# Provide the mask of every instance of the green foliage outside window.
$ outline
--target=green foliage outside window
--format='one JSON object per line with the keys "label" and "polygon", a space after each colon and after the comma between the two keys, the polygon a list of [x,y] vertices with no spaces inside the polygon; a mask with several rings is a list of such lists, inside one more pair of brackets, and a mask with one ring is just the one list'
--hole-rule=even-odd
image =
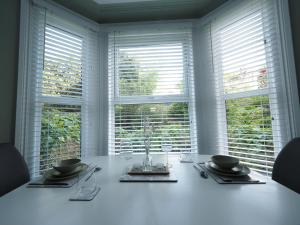
{"label": "green foliage outside window", "polygon": [[[267,166],[272,167],[274,158],[274,150],[272,130],[272,117],[271,117],[269,100],[268,96],[257,96],[253,97],[243,98],[228,100],[226,102],[227,130],[228,144],[228,149],[230,154],[241,158],[243,163],[260,164],[258,160],[262,160],[261,162],[262,166]],[[263,169],[258,165],[251,165],[252,168]],[[248,159],[242,159],[246,157]]]}
{"label": "green foliage outside window", "polygon": [[40,170],[42,171],[48,168],[59,159],[63,159],[80,157],[80,142],[81,118],[80,107],[76,107],[56,105],[44,104],[42,113],[41,130],[41,137],[40,160]]}
{"label": "green foliage outside window", "polygon": [[173,151],[179,151],[183,148],[190,148],[190,135],[188,107],[188,103],[173,103],[169,104],[144,104],[116,105],[115,110],[115,145],[117,153],[120,149],[121,140],[130,140],[134,151],[139,152],[144,152],[143,146],[144,140],[144,134],[143,121],[145,117],[149,117],[151,125],[153,126],[153,131],[151,139],[151,151],[160,151],[162,141],[167,138],[172,139]]}

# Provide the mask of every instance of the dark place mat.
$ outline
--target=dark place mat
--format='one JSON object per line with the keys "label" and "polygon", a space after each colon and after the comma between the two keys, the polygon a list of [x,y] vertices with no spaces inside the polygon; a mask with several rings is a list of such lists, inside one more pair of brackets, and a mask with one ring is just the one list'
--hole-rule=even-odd
{"label": "dark place mat", "polygon": [[198,163],[194,164],[194,166],[197,170],[202,171],[200,170],[204,171],[212,177],[217,183],[222,184],[264,184],[267,182],[263,179],[262,175],[260,175],[254,171],[250,171],[252,172],[250,174],[246,176],[236,177],[219,175],[212,172],[205,167],[205,163],[204,162],[202,163]]}
{"label": "dark place mat", "polygon": [[76,183],[82,179],[84,177],[93,172],[96,166],[94,165],[90,166],[88,166],[87,169],[81,172],[75,177],[69,178],[71,179],[61,180],[56,180],[58,181],[52,180],[48,180],[43,176],[36,179],[30,182],[27,186],[29,188],[50,188],[48,187],[55,188],[67,188],[71,187]]}

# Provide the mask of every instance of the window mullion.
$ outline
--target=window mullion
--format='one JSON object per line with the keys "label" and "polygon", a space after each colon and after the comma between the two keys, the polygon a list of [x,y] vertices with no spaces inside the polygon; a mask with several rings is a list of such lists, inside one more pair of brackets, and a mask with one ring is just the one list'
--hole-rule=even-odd
{"label": "window mullion", "polygon": [[39,99],[40,102],[52,104],[72,105],[82,105],[83,101],[82,98],[63,97],[45,96],[40,96]]}
{"label": "window mullion", "polygon": [[242,98],[251,97],[256,96],[267,95],[269,94],[269,90],[267,89],[260,89],[256,90],[243,92],[232,93],[228,94],[224,94],[225,101],[226,100]]}

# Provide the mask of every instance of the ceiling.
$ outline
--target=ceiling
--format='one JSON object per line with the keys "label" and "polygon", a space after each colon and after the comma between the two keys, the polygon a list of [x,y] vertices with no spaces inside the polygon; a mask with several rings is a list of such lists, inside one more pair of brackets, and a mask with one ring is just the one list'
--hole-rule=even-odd
{"label": "ceiling", "polygon": [[116,1],[120,3],[110,3],[106,0],[104,4],[99,4],[92,0],[53,0],[56,2],[78,13],[99,23],[108,23],[131,22],[141,21],[160,20],[183,19],[198,18],[205,15],[228,0],[149,0],[133,1],[125,3],[121,3],[124,1],[109,0],[112,2]]}

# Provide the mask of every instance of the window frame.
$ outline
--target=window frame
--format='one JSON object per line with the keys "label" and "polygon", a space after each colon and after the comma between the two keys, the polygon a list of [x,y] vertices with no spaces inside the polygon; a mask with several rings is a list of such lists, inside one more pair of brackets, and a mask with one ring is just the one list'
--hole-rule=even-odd
{"label": "window frame", "polygon": [[[272,118],[276,117],[273,115],[279,115],[277,108],[277,97],[275,98],[271,97],[272,92],[276,91],[275,81],[274,72],[268,73],[267,80],[268,86],[261,89],[257,88],[252,90],[239,90],[235,92],[231,93],[226,93],[224,86],[225,82],[224,80],[224,76],[222,52],[218,53],[221,53],[215,56],[214,55],[215,63],[214,67],[217,68],[214,73],[217,78],[217,82],[218,90],[216,87],[216,91],[221,95],[217,98],[218,103],[222,108],[217,111],[218,117],[223,119],[224,123],[219,125],[219,127],[222,132],[219,132],[219,139],[223,141],[220,147],[224,149],[219,151],[229,154],[230,143],[228,133],[228,123],[226,101],[229,100],[237,100],[245,98],[257,97],[261,97],[265,96],[268,97],[269,104],[271,116]],[[271,120],[272,132],[272,137],[274,149],[274,158],[276,158],[277,153],[280,151],[282,146],[278,143],[282,143],[281,136],[281,130],[275,129],[278,127],[280,118],[279,117]],[[224,28],[226,29],[230,26],[236,23],[243,23],[239,17],[235,17],[233,21],[228,21],[214,32],[215,38],[214,42],[217,43],[217,42],[222,43],[222,39],[221,38]],[[259,8],[255,10],[251,9],[248,15],[243,15],[242,19],[248,20],[247,17],[257,14],[261,14],[255,17],[260,18],[261,22],[262,30],[266,25],[266,23],[270,23],[270,21],[265,21],[262,15],[264,8]],[[274,68],[271,66],[267,66],[271,63],[269,57],[267,57],[268,51],[266,50],[266,46],[269,42],[269,37],[265,37],[266,33],[264,31],[262,35],[264,39],[265,58],[266,68]],[[269,170],[266,168],[266,174],[269,174]],[[240,158],[245,157],[246,160],[248,156],[244,156]],[[219,47],[221,51],[222,47]]]}
{"label": "window frame", "polygon": [[[114,81],[114,102],[129,104],[134,102],[147,103],[164,103],[168,102],[168,99],[172,99],[172,101],[184,101],[184,100],[189,98],[188,89],[189,84],[188,81],[188,77],[187,72],[184,68],[183,71],[183,84],[184,88],[183,90],[183,94],[173,95],[143,95],[125,96],[121,96],[120,94],[119,81],[118,83],[119,77],[118,71],[117,73],[115,69],[114,69],[114,73],[115,79],[113,79]],[[183,52],[188,51],[186,46],[183,41],[179,40],[170,42],[172,41],[165,43],[165,42],[162,44],[169,44],[178,43],[182,44],[183,54],[183,58],[185,53]],[[118,62],[115,58],[113,64],[114,68],[118,63]],[[119,55],[119,47],[117,50],[114,46],[114,52],[118,51],[117,55]],[[146,46],[141,44],[141,46],[133,46],[136,47],[144,47]],[[184,62],[183,64],[183,68],[187,67]],[[149,46],[153,46],[150,43]],[[117,56],[116,58],[119,59]]]}
{"label": "window frame", "polygon": [[[194,103],[195,100],[191,92],[194,88],[194,85],[189,77],[194,76],[193,68],[193,62],[189,61],[194,59],[184,55],[186,55],[193,52],[192,45],[192,39],[190,45],[188,40],[178,38],[178,40],[166,41],[165,39],[162,44],[169,44],[180,43],[182,46],[183,59],[187,58],[187,61],[183,60],[183,75],[182,79],[184,88],[182,94],[174,95],[149,95],[121,96],[118,85],[119,84],[118,79],[119,75],[115,68],[109,75],[110,82],[114,82],[110,87],[114,90],[109,90],[110,99],[109,106],[109,115],[110,121],[108,150],[109,154],[114,154],[115,144],[115,105],[122,104],[152,104],[159,103],[157,104],[180,103],[188,103],[188,109],[190,129],[190,136],[191,146],[197,146],[197,141],[192,129],[196,129],[196,119],[194,113],[195,108]],[[118,58],[114,57],[110,66],[115,67],[118,63]],[[119,49],[116,49],[114,43],[111,47],[115,55],[119,55]],[[127,31],[135,30],[137,28],[134,26],[129,26],[124,29]],[[108,34],[113,35],[120,31],[113,30]],[[196,149],[192,147],[190,151],[195,153]],[[142,42],[141,47],[146,47]],[[143,28],[146,32],[147,32],[147,28]],[[139,47],[139,45],[135,45],[134,47]],[[148,46],[152,46],[151,42]],[[117,50],[118,54],[115,53]],[[192,32],[192,28],[190,31]]]}
{"label": "window frame", "polygon": [[[96,126],[97,130],[99,125],[95,125],[90,131],[90,122],[87,118],[91,110],[87,108],[86,99],[91,96],[84,84],[82,87],[82,95],[78,97],[43,96],[41,91],[42,85],[34,82],[42,77],[44,72],[39,72],[37,77],[32,77],[33,35],[33,14],[36,7],[44,10],[43,16],[45,21],[44,31],[48,25],[82,38],[83,44],[86,38],[90,43],[91,34],[96,32],[97,36],[96,44],[97,50],[96,57],[101,58],[98,52],[100,49],[98,37],[100,39],[99,28],[99,24],[77,14],[67,10],[64,7],[52,2],[47,2],[43,0],[25,0],[21,2],[19,51],[18,80],[16,118],[15,145],[25,159],[28,165],[31,169],[30,173],[34,178],[39,173],[40,141],[40,135],[36,136],[32,134],[37,132],[41,134],[41,117],[43,104],[51,104],[79,106],[81,110],[80,122],[81,126],[80,137],[81,135],[81,155],[85,155],[86,147],[91,144],[82,142],[83,137],[88,136]],[[82,67],[82,82],[92,82],[83,74],[92,73],[103,74],[104,71],[99,68],[95,63],[92,67],[90,63]],[[95,124],[99,122],[101,118],[96,118]],[[46,21],[46,14],[49,14],[49,16]],[[94,136],[92,145],[95,145]],[[33,93],[40,93],[35,96]],[[85,51],[83,54],[87,54]]]}
{"label": "window frame", "polygon": [[[215,86],[214,69],[213,65],[215,62],[212,51],[212,24],[221,16],[233,11],[233,8],[239,5],[247,3],[247,0],[231,0],[201,19],[196,19],[194,23],[193,40],[195,80],[195,84],[197,87],[195,90],[198,136],[198,149],[200,154],[220,154],[218,146],[224,144],[217,139],[215,135],[218,131],[221,121],[217,116],[217,110],[216,93],[211,91]],[[277,10],[276,15],[275,25],[278,32],[276,36],[277,43],[280,49],[280,62],[282,71],[282,83],[284,92],[281,94],[287,98],[286,102],[289,120],[287,123],[289,128],[286,132],[290,134],[289,139],[300,136],[300,113],[299,100],[293,50],[289,12],[289,6],[288,1],[282,0],[272,0],[271,2]],[[284,139],[283,144],[288,142]],[[211,104],[206,104],[208,100]],[[202,130],[204,126],[206,129]]]}
{"label": "window frame", "polygon": [[[82,95],[74,97],[60,96],[52,96],[44,95],[42,91],[42,81],[38,85],[37,83],[34,91],[35,93],[35,98],[34,102],[35,107],[34,126],[33,124],[35,130],[34,133],[39,133],[40,135],[34,137],[34,144],[33,142],[34,149],[33,151],[37,158],[34,160],[34,164],[33,169],[30,173],[36,174],[40,174],[40,165],[36,165],[40,162],[41,142],[42,117],[43,105],[46,104],[51,104],[65,106],[67,105],[80,107],[80,118],[81,116],[80,125],[80,155],[84,155],[84,149],[82,144],[82,138],[83,124],[86,123],[86,117],[83,105],[86,98],[86,85],[82,85],[81,94]],[[45,20],[44,32],[43,61],[45,60],[45,48],[46,30],[47,26],[53,27],[54,29],[58,29],[64,32],[70,33],[72,35],[76,36],[81,39],[83,45],[84,39],[84,33],[78,32],[68,29],[68,27],[64,27],[62,21],[58,19],[55,19],[51,16],[47,17],[47,14]],[[43,81],[44,72],[41,72],[35,80]],[[84,68],[81,68],[81,78],[84,84],[85,78]],[[44,71],[44,64],[43,66],[42,66]],[[84,54],[84,52],[81,53]]]}

